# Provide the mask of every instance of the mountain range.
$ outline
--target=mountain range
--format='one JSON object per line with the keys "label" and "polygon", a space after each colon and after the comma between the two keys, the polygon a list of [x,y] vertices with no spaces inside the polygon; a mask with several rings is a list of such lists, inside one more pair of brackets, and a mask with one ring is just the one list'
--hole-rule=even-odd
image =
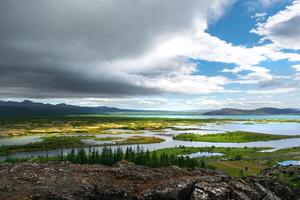
{"label": "mountain range", "polygon": [[38,103],[27,100],[26,100],[22,102],[6,101],[8,102],[2,101],[0,101],[0,116],[11,116],[44,115],[67,115],[90,114],[103,114],[115,112],[130,112],[134,110],[123,109],[120,109],[112,107],[101,106],[97,107],[84,107],[65,104],[59,104],[55,105],[51,104]]}
{"label": "mountain range", "polygon": [[254,109],[250,110],[240,109],[226,108],[218,110],[206,112],[202,114],[206,115],[274,115],[293,114],[300,114],[300,109],[294,109],[286,108],[282,109],[278,108],[267,107],[265,108]]}
{"label": "mountain range", "polygon": [[[99,106],[97,107],[79,106],[64,104],[55,104],[57,105],[41,103],[34,102],[27,100],[25,100],[21,102],[9,101],[0,101],[0,116],[31,116],[54,115],[69,115],[92,114],[106,114],[120,112],[141,112],[150,113],[148,112],[160,113],[160,112],[172,114],[172,112],[168,111],[152,111],[125,109],[120,109],[115,107]],[[239,109],[227,108],[212,111],[204,112],[196,112],[196,114],[211,115],[269,115],[292,114],[300,114],[300,109],[285,109],[273,108],[262,108],[250,110]],[[180,114],[180,111],[175,113]]]}

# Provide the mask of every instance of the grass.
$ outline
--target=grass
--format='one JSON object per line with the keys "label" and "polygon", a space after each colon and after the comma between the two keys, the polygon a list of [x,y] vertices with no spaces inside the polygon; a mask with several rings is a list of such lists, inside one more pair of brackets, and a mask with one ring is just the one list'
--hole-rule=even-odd
{"label": "grass", "polygon": [[[107,129],[101,126],[100,124],[99,126],[79,127],[76,128],[72,127],[56,128],[54,128],[34,129],[34,130],[27,131],[25,135],[37,135],[35,134],[44,135],[49,135],[49,134],[54,135],[58,135],[65,134],[63,135],[74,134],[109,134],[113,135],[126,134],[143,134],[143,132],[141,131],[126,131],[126,129],[122,130],[122,128],[111,126],[112,127]],[[119,130],[109,130],[111,129],[121,129]]]}
{"label": "grass", "polygon": [[[180,119],[170,118],[148,117],[130,117],[114,115],[78,115],[74,116],[45,116],[35,117],[31,116],[23,117],[12,117],[8,118],[0,117],[0,136],[16,136],[38,134],[72,134],[76,133],[89,134],[106,134],[108,129],[120,129],[136,131],[146,130],[159,131],[168,128],[174,128],[174,126],[191,125],[201,125],[209,123],[218,123],[216,124],[228,123],[236,121],[250,122],[248,119],[218,119],[214,118],[204,119]],[[251,123],[285,122],[300,122],[300,120],[292,119],[287,120],[279,119],[275,119],[273,120],[251,120]]]}
{"label": "grass", "polygon": [[49,137],[42,137],[43,140],[40,142],[31,143],[23,145],[2,146],[2,153],[6,153],[5,154],[13,152],[25,151],[44,150],[55,149],[64,148],[83,147],[87,145],[81,140],[83,139],[94,138],[94,136],[51,136]]}
{"label": "grass", "polygon": [[201,130],[201,128],[182,128],[172,127],[172,130],[179,131],[190,131],[197,130]]}
{"label": "grass", "polygon": [[108,136],[110,137],[106,137],[96,138],[93,140],[97,141],[110,141],[121,140],[124,138],[120,137],[114,137]]}
{"label": "grass", "polygon": [[30,117],[24,117],[0,118],[0,136],[16,136],[38,134],[72,134],[76,133],[89,134],[106,134],[108,129],[121,129],[135,131],[139,131],[136,134],[142,130],[160,131],[167,128],[171,128],[178,125],[199,125],[209,123],[222,122],[227,122],[234,121],[231,119],[182,119],[164,118],[142,117],[110,116],[111,115],[101,116],[94,115],[80,116],[52,116]]}
{"label": "grass", "polygon": [[289,173],[278,173],[276,176],[276,178],[287,184],[291,185],[296,188],[300,188],[300,175],[295,173],[291,173],[291,172]]}
{"label": "grass", "polygon": [[233,132],[228,132],[221,134],[205,134],[205,135],[190,133],[186,133],[173,136],[173,139],[178,140],[187,141],[191,141],[212,142],[225,142],[242,143],[247,142],[264,141],[275,140],[292,138],[296,138],[300,137],[299,135],[289,136],[291,135],[278,135],[266,134],[249,132],[237,131]]}
{"label": "grass", "polygon": [[134,137],[126,138],[125,140],[117,142],[117,144],[145,144],[160,143],[166,140],[160,138],[154,137],[148,137],[136,136],[132,136]]}
{"label": "grass", "polygon": [[[174,126],[202,125],[209,123],[230,123],[236,121],[243,121],[247,123],[291,122],[300,122],[300,120],[252,120],[226,119],[184,119],[158,118],[148,117],[142,118],[118,116],[49,116],[51,117],[0,118],[0,136],[12,136],[31,135],[36,134],[45,136],[56,135],[49,137],[43,137],[44,141],[40,142],[17,146],[0,146],[0,154],[5,154],[16,151],[24,151],[80,147],[84,147],[88,145],[81,141],[83,139],[92,139],[100,141],[116,141],[116,145],[157,143],[165,141],[163,139],[154,137],[146,137],[142,136],[126,138],[117,137],[118,134],[143,134],[142,130],[147,130],[160,132],[167,128],[171,128],[175,130],[189,130],[189,128],[174,128]],[[234,176],[245,176],[255,174],[265,167],[271,167],[279,161],[288,160],[300,160],[300,147],[280,150],[272,152],[257,152],[269,148],[237,148],[215,147],[182,147],[180,148],[171,148],[158,150],[154,151],[159,155],[165,154],[184,155],[199,152],[214,152],[223,153],[225,156],[204,158],[198,158],[199,161],[203,160],[207,163],[208,167],[215,168]],[[274,140],[298,137],[298,136],[275,135],[243,132],[230,132],[225,134],[211,135],[183,134],[174,136],[174,139],[193,141],[220,142],[248,142]],[[112,134],[117,136],[98,138],[83,134]],[[285,180],[294,181],[285,175],[279,178]],[[84,135],[82,136],[62,136],[75,133]],[[108,130],[110,129],[121,129],[119,130]]]}
{"label": "grass", "polygon": [[82,139],[92,139],[96,141],[116,141],[115,145],[138,144],[144,144],[159,143],[164,141],[163,139],[155,137],[149,137],[135,136],[127,138],[117,137],[108,137],[98,138],[94,135],[80,135],[76,136],[50,136],[42,137],[43,141],[37,142],[22,145],[0,146],[0,155],[12,153],[14,152],[31,151],[46,150],[64,148],[75,148],[84,147],[97,146],[101,146],[101,144],[98,145],[94,144],[88,144],[83,142]]}
{"label": "grass", "polygon": [[[268,148],[256,148],[258,147],[248,148],[245,147],[241,148],[221,147],[213,147],[215,146],[207,147],[186,147],[182,147],[168,148],[156,150],[156,153],[159,155],[163,153],[167,154],[182,155],[186,155],[199,152],[206,152],[221,153],[225,155],[220,157],[225,158],[229,160],[233,160],[240,156],[244,159],[252,159],[260,156],[261,155],[269,155],[269,153],[262,153],[258,151],[270,149]],[[206,157],[208,158],[202,158],[205,159],[210,159],[210,157]]]}
{"label": "grass", "polygon": [[181,147],[161,149],[154,151],[159,155],[163,154],[174,155],[186,155],[198,152],[208,152],[223,153],[223,156],[196,158],[199,160],[204,160],[209,168],[220,170],[230,175],[235,176],[243,176],[254,175],[258,173],[265,168],[274,166],[278,161],[289,160],[300,160],[300,147],[291,148],[287,149],[283,149],[271,152],[259,152],[262,150],[266,150],[271,148],[259,148],[255,147],[251,148],[244,147],[244,148],[217,147],[216,147]]}
{"label": "grass", "polygon": [[159,143],[164,141],[163,139],[155,137],[151,137],[135,136],[126,138],[118,137],[114,137],[108,136],[110,137],[97,138],[93,140],[98,141],[116,141],[117,146],[118,145],[135,144],[146,144]]}
{"label": "grass", "polygon": [[[272,148],[262,147],[242,147],[238,148],[226,147],[213,147],[215,146],[207,147],[185,147],[184,146],[180,147],[168,148],[156,150],[158,155],[162,153],[178,155],[183,155],[190,154],[198,152],[211,152],[220,153],[224,154],[223,159],[231,160],[235,160],[238,156],[242,158],[239,160],[258,160],[268,162],[270,166],[274,165],[277,161],[288,160],[300,160],[300,147],[297,147],[285,149],[281,149],[276,151],[268,152],[260,152],[263,150],[267,150]],[[211,159],[210,157],[202,159]]]}
{"label": "grass", "polygon": [[0,147],[0,155],[3,154],[7,153],[6,152],[6,149],[1,146]]}
{"label": "grass", "polygon": [[112,135],[127,134],[142,134],[145,132],[139,131],[130,131],[132,130],[128,131],[124,131],[120,130],[121,131],[115,131],[115,130],[113,131],[109,130],[109,131],[107,130],[103,130],[105,131],[100,131],[102,132],[97,134],[108,134]]}
{"label": "grass", "polygon": [[213,160],[207,162],[207,165],[224,172],[230,175],[235,177],[244,176],[248,176],[257,174],[262,170],[268,167],[266,166],[268,165],[262,164],[258,161],[252,160],[239,160],[227,161]]}
{"label": "grass", "polygon": [[[300,147],[291,148],[287,149],[283,149],[271,152],[260,152],[263,150],[267,150],[271,148],[244,147],[242,148],[220,147],[188,147],[180,146],[182,147],[169,148],[161,149],[151,152],[152,155],[155,152],[157,156],[166,155],[172,155],[176,156],[183,155],[187,155],[198,152],[212,152],[225,154],[222,156],[207,157],[199,158],[195,158],[199,163],[204,162],[206,167],[208,168],[220,170],[232,176],[245,176],[254,175],[258,173],[265,168],[274,166],[278,161],[289,160],[300,160]],[[126,144],[143,144],[152,142],[157,143],[161,138],[136,136],[137,137],[126,138],[127,142],[121,141],[119,145]],[[297,184],[298,179],[295,179],[289,176],[281,175],[278,178]],[[52,143],[55,139],[49,137]],[[51,146],[57,146],[57,141],[55,145]],[[74,141],[73,139],[70,141]]]}

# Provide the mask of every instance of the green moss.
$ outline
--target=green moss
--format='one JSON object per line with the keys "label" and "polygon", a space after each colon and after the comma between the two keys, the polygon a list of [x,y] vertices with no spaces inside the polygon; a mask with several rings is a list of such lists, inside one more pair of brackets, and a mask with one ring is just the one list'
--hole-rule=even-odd
{"label": "green moss", "polygon": [[127,138],[124,140],[116,143],[121,144],[144,144],[159,143],[164,141],[165,140],[160,138],[154,137],[145,137],[139,136],[135,136],[133,137]]}
{"label": "green moss", "polygon": [[277,173],[276,178],[283,182],[292,186],[296,188],[300,188],[300,175],[295,173],[289,172],[291,173],[282,174],[284,173],[278,174]]}
{"label": "green moss", "polygon": [[296,138],[300,137],[299,135],[292,136],[288,135],[279,135],[265,134],[249,132],[235,131],[237,132],[229,132],[221,134],[207,134],[203,135],[199,134],[189,133],[180,134],[173,137],[175,140],[192,141],[213,142],[227,142],[232,143],[230,142],[237,143],[249,142],[262,141],[277,140],[281,139]]}

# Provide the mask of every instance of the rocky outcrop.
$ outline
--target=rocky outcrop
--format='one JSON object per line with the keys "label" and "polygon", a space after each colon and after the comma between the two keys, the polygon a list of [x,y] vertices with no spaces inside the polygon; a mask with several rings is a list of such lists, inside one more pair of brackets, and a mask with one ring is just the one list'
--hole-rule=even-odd
{"label": "rocky outcrop", "polygon": [[296,199],[296,192],[291,188],[274,179],[266,173],[261,176],[242,178],[233,178],[217,171],[198,169],[182,169],[177,167],[159,168],[151,168],[139,166],[124,162],[121,162],[114,166],[110,167],[99,165],[76,165],[67,163],[57,164],[32,164],[0,165],[0,195],[1,199],[90,199],[112,200],[117,199],[164,200],[204,200],[213,199],[224,200],[233,199],[275,200],[280,199],[289,200]]}

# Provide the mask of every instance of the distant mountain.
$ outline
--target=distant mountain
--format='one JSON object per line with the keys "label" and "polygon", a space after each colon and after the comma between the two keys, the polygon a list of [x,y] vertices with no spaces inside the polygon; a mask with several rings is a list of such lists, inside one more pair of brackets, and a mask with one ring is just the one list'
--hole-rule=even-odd
{"label": "distant mountain", "polygon": [[236,109],[228,108],[224,108],[224,109],[207,112],[203,113],[205,115],[271,115],[290,114],[300,114],[300,109],[288,109],[270,108],[262,108],[250,110]]}
{"label": "distant mountain", "polygon": [[131,112],[136,110],[134,110],[120,109],[112,107],[101,106],[97,107],[86,107],[76,106],[64,104],[59,104],[55,105],[51,104],[37,103],[30,101],[26,100],[22,102],[7,101],[9,102],[1,101],[0,102],[0,116],[11,116],[44,115],[64,115],[87,114],[102,114],[114,112]]}
{"label": "distant mountain", "polygon": [[[22,102],[6,101],[0,101],[0,117],[25,116],[36,116],[59,115],[69,115],[92,114],[106,114],[120,112],[135,112],[139,113],[141,112],[151,114],[185,114],[185,112],[158,111],[144,110],[118,109],[120,108],[102,106],[96,107],[87,107],[77,106],[65,104],[55,104],[57,105],[50,104],[38,103],[27,100]],[[240,109],[224,108],[224,109],[212,111],[205,112],[203,113],[198,111],[193,113],[199,115],[199,114],[210,115],[268,115],[291,114],[300,114],[300,109],[289,109],[267,108],[263,108],[252,110],[244,110]]]}

